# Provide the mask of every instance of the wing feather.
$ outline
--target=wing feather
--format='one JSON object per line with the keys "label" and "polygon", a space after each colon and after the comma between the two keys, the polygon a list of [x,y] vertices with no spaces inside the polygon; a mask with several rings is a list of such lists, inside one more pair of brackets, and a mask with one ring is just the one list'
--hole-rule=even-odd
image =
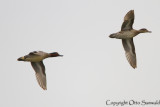
{"label": "wing feather", "polygon": [[31,64],[34,70],[35,70],[36,78],[41,88],[44,88],[42,89],[47,90],[47,86],[45,85],[47,85],[46,80],[45,67],[42,61],[38,62],[31,62]]}
{"label": "wing feather", "polygon": [[124,21],[121,27],[121,31],[127,30],[131,30],[132,28],[132,26],[134,22],[134,10],[131,10],[125,15],[124,20]]}
{"label": "wing feather", "polygon": [[136,68],[137,67],[136,60],[135,46],[134,45],[133,38],[131,39],[122,39],[122,43],[124,48],[126,57],[128,61],[133,68]]}

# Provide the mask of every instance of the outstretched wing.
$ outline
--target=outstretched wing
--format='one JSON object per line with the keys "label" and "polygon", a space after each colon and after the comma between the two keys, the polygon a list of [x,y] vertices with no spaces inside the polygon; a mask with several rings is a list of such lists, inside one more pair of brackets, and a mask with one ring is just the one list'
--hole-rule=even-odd
{"label": "outstretched wing", "polygon": [[33,68],[34,69],[36,74],[36,78],[40,86],[41,87],[45,90],[47,90],[47,88],[46,83],[47,85],[46,80],[45,67],[42,61],[38,62],[31,62],[31,64]]}
{"label": "outstretched wing", "polygon": [[134,10],[130,10],[126,15],[125,14],[124,21],[121,27],[121,31],[128,30],[132,29],[132,26],[134,22]]}
{"label": "outstretched wing", "polygon": [[128,61],[133,68],[136,68],[137,67],[136,62],[136,57],[135,48],[133,40],[133,38],[131,39],[122,39],[122,43],[124,48],[126,57]]}

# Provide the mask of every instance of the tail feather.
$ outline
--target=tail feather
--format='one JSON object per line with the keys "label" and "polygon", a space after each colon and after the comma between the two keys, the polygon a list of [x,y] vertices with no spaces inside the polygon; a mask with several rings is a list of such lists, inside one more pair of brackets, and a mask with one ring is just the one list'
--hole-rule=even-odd
{"label": "tail feather", "polygon": [[26,58],[23,57],[21,57],[16,60],[21,61],[26,61],[24,59]]}
{"label": "tail feather", "polygon": [[114,34],[112,34],[108,37],[112,38],[115,38],[115,32]]}

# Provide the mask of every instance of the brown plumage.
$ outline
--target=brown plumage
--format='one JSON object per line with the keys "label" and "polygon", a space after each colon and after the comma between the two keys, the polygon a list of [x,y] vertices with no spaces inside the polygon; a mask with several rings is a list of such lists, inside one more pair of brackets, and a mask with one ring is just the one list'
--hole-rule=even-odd
{"label": "brown plumage", "polygon": [[130,10],[126,15],[125,14],[124,21],[121,27],[121,31],[120,31],[116,33],[111,34],[109,37],[112,38],[122,39],[122,43],[125,51],[126,57],[128,61],[133,68],[136,68],[137,66],[136,57],[135,48],[133,40],[133,36],[134,37],[140,33],[151,33],[151,31],[149,31],[146,29],[145,28],[138,30],[133,29],[132,26],[134,22],[134,10]]}
{"label": "brown plumage", "polygon": [[46,80],[45,67],[43,63],[43,59],[50,57],[54,57],[63,56],[61,55],[60,55],[56,52],[52,53],[48,53],[41,51],[33,51],[35,52],[30,52],[29,54],[24,56],[17,59],[19,61],[26,61],[31,62],[31,64],[34,70],[35,70],[36,78],[39,84],[42,89],[47,90],[47,84]]}

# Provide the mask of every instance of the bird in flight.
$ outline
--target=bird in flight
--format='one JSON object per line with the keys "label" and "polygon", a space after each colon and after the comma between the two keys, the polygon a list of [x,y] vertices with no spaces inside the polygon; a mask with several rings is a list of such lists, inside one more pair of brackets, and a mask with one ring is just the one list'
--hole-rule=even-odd
{"label": "bird in flight", "polygon": [[31,64],[34,70],[35,70],[36,78],[39,84],[42,89],[47,90],[47,85],[46,78],[45,67],[43,63],[43,59],[50,57],[55,57],[62,56],[64,55],[60,55],[56,52],[51,53],[47,53],[42,51],[32,51],[34,52],[30,52],[29,54],[24,56],[17,59],[19,61],[26,61],[31,62]]}
{"label": "bird in flight", "polygon": [[136,56],[135,48],[133,40],[133,36],[134,37],[139,34],[142,33],[151,33],[151,31],[146,30],[148,29],[143,28],[139,30],[136,30],[132,28],[132,26],[134,22],[134,10],[131,10],[125,15],[124,20],[124,21],[121,27],[121,31],[120,31],[116,33],[111,34],[109,37],[111,38],[122,39],[122,43],[124,48],[126,57],[130,65],[135,69],[137,67]]}

